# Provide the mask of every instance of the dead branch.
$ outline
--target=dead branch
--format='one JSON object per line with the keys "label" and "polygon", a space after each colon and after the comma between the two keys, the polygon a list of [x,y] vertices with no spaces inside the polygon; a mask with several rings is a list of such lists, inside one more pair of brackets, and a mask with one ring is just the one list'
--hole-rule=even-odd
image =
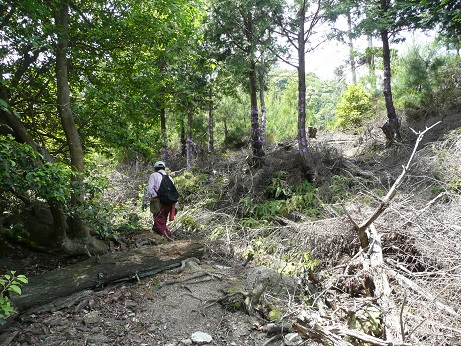
{"label": "dead branch", "polygon": [[188,277],[176,280],[168,280],[160,283],[157,287],[159,289],[160,289],[168,285],[178,284],[179,283],[183,283],[196,279],[205,277],[210,275],[208,273],[203,271],[204,272],[200,272]]}
{"label": "dead branch", "polygon": [[393,278],[397,280],[400,284],[409,288],[421,296],[421,298],[427,301],[433,302],[437,307],[446,313],[458,319],[461,319],[461,315],[454,310],[453,308],[438,301],[437,301],[435,297],[426,290],[421,287],[413,281],[398,273],[393,270],[389,269],[387,270]]}
{"label": "dead branch", "polygon": [[388,278],[383,266],[383,257],[382,253],[381,240],[373,224],[370,224],[370,236],[373,241],[370,256],[370,268],[373,274],[373,278],[374,290],[373,295],[378,298],[378,302],[383,314],[383,323],[384,323],[387,340],[394,342],[398,340],[404,340],[404,336],[401,331],[402,321],[399,321],[398,317],[399,315],[398,310],[392,297],[392,290],[390,286]]}
{"label": "dead branch", "polygon": [[274,323],[268,323],[265,328],[266,332],[270,335],[270,334],[289,333],[293,331],[291,324],[287,324],[281,323],[280,324]]}
{"label": "dead branch", "polygon": [[204,307],[207,308],[208,308],[214,305],[214,304],[223,302],[223,303],[228,300],[239,295],[240,295],[246,298],[247,296],[248,298],[249,294],[250,293],[242,291],[238,291],[236,292],[235,292],[227,294],[226,295],[212,301],[208,301],[210,302]]}
{"label": "dead branch", "polygon": [[392,342],[385,340],[380,339],[358,331],[345,328],[341,326],[335,326],[326,328],[331,332],[334,332],[340,335],[348,336],[353,338],[373,345],[382,346],[387,346],[391,345],[396,346],[411,346],[411,343],[399,342]]}
{"label": "dead branch", "polygon": [[357,230],[361,244],[361,248],[365,248],[369,246],[368,236],[366,235],[366,231],[371,224],[387,209],[391,200],[395,197],[397,190],[403,182],[403,179],[410,169],[411,164],[417,151],[417,149],[425,134],[427,132],[435,126],[441,122],[437,122],[423,131],[419,133],[411,155],[407,163],[403,168],[402,172],[396,180],[388,192],[386,196],[382,199],[380,204],[372,215],[364,222],[359,226]]}
{"label": "dead branch", "polygon": [[[160,283],[157,287],[159,289],[163,288],[164,286],[176,284],[183,283],[200,278],[207,277],[211,280],[211,279],[215,278],[222,279],[219,275],[202,270],[199,265],[200,261],[198,258],[192,257],[181,261],[181,265],[176,274],[182,273],[187,267],[191,270],[196,273],[190,276],[181,279],[173,280],[168,280]],[[201,282],[204,280],[200,281]]]}
{"label": "dead branch", "polygon": [[[402,171],[388,192],[372,215],[365,221],[357,227],[357,223],[351,220],[358,233],[362,250],[368,250],[369,260],[369,266],[373,279],[370,292],[377,299],[383,315],[383,323],[385,327],[385,333],[387,341],[375,338],[375,341],[366,341],[376,345],[386,345],[390,343],[394,345],[400,341],[404,344],[402,313],[402,309],[398,309],[392,297],[392,290],[390,286],[387,274],[384,269],[384,264],[381,243],[381,237],[377,232],[373,224],[376,219],[387,209],[392,199],[395,197],[397,190],[403,182],[404,178],[410,169],[418,147],[426,132],[438,124],[438,122],[418,134],[417,139],[412,152],[407,162]],[[368,267],[368,263],[364,262],[364,268]],[[366,233],[369,229],[369,234]]]}
{"label": "dead branch", "polygon": [[349,329],[339,325],[327,327],[322,326],[316,323],[307,325],[297,323],[293,324],[293,329],[294,329],[305,337],[313,339],[322,340],[326,339],[331,342],[336,346],[352,346],[352,344],[341,339],[342,336],[346,336],[377,346],[387,346],[391,345],[396,346],[411,346],[411,344],[403,342],[392,342],[383,340],[358,331]]}

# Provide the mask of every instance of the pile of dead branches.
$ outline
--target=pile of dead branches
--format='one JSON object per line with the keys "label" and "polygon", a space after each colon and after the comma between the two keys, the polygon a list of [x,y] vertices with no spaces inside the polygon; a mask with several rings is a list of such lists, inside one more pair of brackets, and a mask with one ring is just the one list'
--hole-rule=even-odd
{"label": "pile of dead branches", "polygon": [[[285,290],[287,295],[277,297],[280,305],[284,305],[284,322],[291,321],[289,327],[272,329],[281,335],[295,331],[303,337],[337,345],[373,344],[378,345],[457,345],[461,339],[461,250],[461,198],[449,185],[459,171],[456,165],[445,167],[447,183],[433,178],[430,171],[434,166],[434,147],[417,148],[427,130],[417,133],[417,141],[413,148],[406,147],[400,154],[407,153],[409,158],[398,176],[375,177],[387,194],[381,197],[371,192],[366,199],[361,194],[343,206],[346,214],[325,220],[296,222],[280,219],[278,224],[256,229],[240,229],[239,235],[232,232],[235,215],[222,220],[226,236],[222,242],[222,253],[245,255],[244,251],[263,233],[273,240],[272,244],[266,244],[266,258],[259,258],[260,262],[269,263],[281,273],[287,264],[287,254],[305,251],[314,259],[321,260],[314,272],[307,270],[305,275],[298,275],[298,287]],[[459,146],[460,141],[450,141],[451,154],[455,157],[461,153]],[[201,212],[202,220],[212,220],[219,216]],[[268,289],[260,298],[275,302]],[[351,173],[361,180],[374,174]],[[434,195],[434,191],[441,186],[446,187]]]}

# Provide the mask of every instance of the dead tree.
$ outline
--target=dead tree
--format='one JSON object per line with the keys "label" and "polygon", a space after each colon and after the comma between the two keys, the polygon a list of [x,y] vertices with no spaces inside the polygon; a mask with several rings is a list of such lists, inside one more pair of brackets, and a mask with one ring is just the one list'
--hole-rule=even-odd
{"label": "dead tree", "polygon": [[405,341],[401,324],[398,318],[399,312],[391,294],[391,290],[387,274],[384,269],[384,264],[381,243],[381,236],[377,231],[373,224],[377,219],[388,207],[391,201],[395,196],[405,176],[409,171],[418,147],[423,138],[424,134],[438,124],[437,123],[419,133],[411,155],[407,163],[403,168],[403,170],[377,208],[371,216],[366,221],[359,225],[355,221],[351,219],[358,234],[363,252],[369,254],[369,258],[365,260],[364,267],[368,267],[372,275],[374,288],[373,294],[377,299],[383,313],[383,321],[385,328],[387,342],[393,344]]}

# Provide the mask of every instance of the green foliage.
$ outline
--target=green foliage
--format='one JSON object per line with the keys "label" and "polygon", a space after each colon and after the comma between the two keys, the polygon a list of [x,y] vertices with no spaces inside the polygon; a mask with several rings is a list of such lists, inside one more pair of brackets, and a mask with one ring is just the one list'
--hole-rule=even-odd
{"label": "green foliage", "polygon": [[297,277],[306,273],[311,270],[314,270],[317,265],[318,265],[318,261],[312,258],[310,252],[306,252],[296,249],[285,252],[281,258],[283,266],[281,272],[284,274],[293,276]]}
{"label": "green foliage", "polygon": [[417,119],[424,116],[431,115],[437,115],[441,109],[448,108],[453,104],[455,104],[460,94],[459,89],[456,83],[460,75],[458,66],[459,62],[457,57],[448,53],[438,43],[434,43],[422,47],[418,46],[412,46],[402,58],[398,60],[395,66],[395,95],[396,105],[404,110],[405,114],[411,118]]}
{"label": "green foliage", "polygon": [[216,139],[219,139],[223,144],[225,149],[236,149],[241,148],[246,145],[245,137],[249,135],[249,120],[248,108],[244,106],[249,103],[249,99],[248,95],[244,94],[242,88],[238,88],[234,91],[232,96],[228,96],[222,95],[216,105],[215,114],[216,123],[214,127]]}
{"label": "green foliage", "polygon": [[[266,132],[268,142],[281,141],[294,138],[297,133],[298,111],[298,92],[297,75],[292,71],[280,70],[276,70],[270,75],[269,89],[266,95],[266,101],[268,113],[267,126]],[[344,84],[328,81],[324,81],[312,74],[306,74],[306,81],[307,88],[306,93],[306,125],[328,127],[335,117],[334,110],[336,107],[337,101],[344,88]]]}
{"label": "green foliage", "polygon": [[275,177],[272,178],[270,185],[266,188],[266,192],[269,197],[277,199],[285,199],[292,195],[292,189],[288,182],[286,181],[289,175],[285,170],[277,172]]}
{"label": "green foliage", "polygon": [[277,216],[289,217],[294,212],[300,213],[310,217],[320,217],[322,213],[321,202],[316,195],[317,191],[311,182],[305,181],[298,185],[293,187],[287,181],[288,173],[284,171],[279,171],[276,175],[266,189],[266,194],[269,198],[259,203],[255,203],[251,197],[245,197],[240,200],[241,208],[243,216],[251,219],[271,221]]}
{"label": "green foliage", "polygon": [[63,204],[69,199],[70,191],[68,184],[70,178],[71,172],[69,168],[63,164],[47,162],[43,163],[40,154],[33,150],[29,145],[16,142],[12,136],[0,136],[0,190],[7,192],[17,197],[36,198],[40,198],[58,204]]}
{"label": "green foliage", "polygon": [[[363,309],[359,309],[353,313],[349,317],[348,324],[349,328],[368,334],[373,336],[378,337],[382,336],[383,332],[382,317],[380,312],[376,307],[371,306]],[[367,345],[367,343],[353,340],[353,345],[361,346]]]}
{"label": "green foliage", "polygon": [[265,256],[269,255],[273,255],[277,250],[279,245],[276,240],[273,239],[267,235],[262,235],[252,239],[251,244],[250,250],[249,251],[253,253],[255,256],[255,258],[265,258]]}
{"label": "green foliage", "polygon": [[207,175],[205,174],[191,171],[187,171],[182,174],[174,177],[175,184],[177,188],[181,195],[181,201],[185,203],[198,202],[194,200],[198,194],[202,197],[208,196],[210,198],[211,186],[206,184],[207,180]]}
{"label": "green foliage", "polygon": [[[91,229],[103,239],[118,236],[116,229],[123,225],[129,229],[138,229],[139,225],[129,220],[123,210],[122,206],[111,201],[104,201],[103,194],[109,185],[108,179],[104,176],[105,172],[99,172],[95,169],[88,172],[87,177],[82,184],[70,183],[72,173],[69,167],[61,163],[43,162],[41,155],[34,150],[29,145],[16,142],[11,136],[0,136],[0,187],[3,199],[10,198],[16,200],[25,199],[30,201],[37,200],[43,200],[60,206],[68,214],[79,214]],[[11,226],[9,232],[12,237],[29,236],[19,221]],[[70,207],[69,202],[72,193],[81,193],[85,198],[81,205]],[[10,203],[4,212],[13,214],[15,203]],[[122,224],[117,227],[117,223]]]}
{"label": "green foliage", "polygon": [[8,274],[4,274],[0,279],[0,290],[1,288],[0,297],[0,325],[4,324],[7,317],[11,315],[14,311],[10,304],[10,301],[8,295],[10,293],[21,295],[22,291],[21,288],[23,285],[28,283],[28,279],[23,275],[16,275],[16,271],[12,271]]}
{"label": "green foliage", "polygon": [[371,94],[366,91],[362,85],[359,84],[355,85],[349,85],[347,89],[344,93],[336,109],[337,122],[337,126],[347,129],[353,129],[355,130],[363,125],[365,121],[371,117]]}
{"label": "green foliage", "polygon": [[280,310],[273,308],[275,309],[270,310],[268,314],[268,317],[270,321],[280,321],[282,317],[282,312]]}
{"label": "green foliage", "polygon": [[185,232],[194,233],[199,232],[204,230],[205,226],[205,225],[201,224],[195,220],[192,216],[188,215],[181,215],[181,217],[177,218],[178,227],[183,231]]}
{"label": "green foliage", "polygon": [[330,186],[330,192],[331,194],[329,202],[334,203],[345,201],[353,196],[353,188],[355,184],[353,179],[345,176],[337,175],[332,176],[332,182]]}

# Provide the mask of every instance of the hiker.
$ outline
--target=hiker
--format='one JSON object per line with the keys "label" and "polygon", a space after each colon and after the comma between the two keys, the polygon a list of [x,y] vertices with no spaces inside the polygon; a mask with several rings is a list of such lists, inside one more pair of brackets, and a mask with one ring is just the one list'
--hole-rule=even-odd
{"label": "hiker", "polygon": [[[167,222],[168,218],[172,221],[176,212],[176,201],[179,196],[174,186],[174,181],[165,171],[165,163],[162,161],[157,161],[154,165],[155,172],[150,175],[143,199],[142,204],[142,211],[146,210],[149,202],[150,206],[150,212],[153,214],[154,222],[152,230],[170,240],[172,235],[170,230],[167,227]],[[165,184],[161,189],[162,181],[164,176],[171,181],[170,185],[168,181],[163,182]],[[171,189],[174,190],[173,197],[168,193],[163,192],[167,189]]]}

